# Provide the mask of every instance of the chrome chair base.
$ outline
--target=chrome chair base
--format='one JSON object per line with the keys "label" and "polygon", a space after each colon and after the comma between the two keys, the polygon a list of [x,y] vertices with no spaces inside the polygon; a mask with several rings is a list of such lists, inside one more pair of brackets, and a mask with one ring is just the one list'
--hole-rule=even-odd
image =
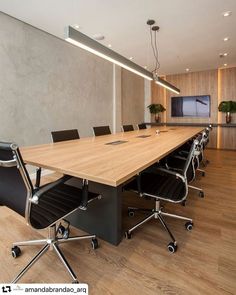
{"label": "chrome chair base", "polygon": [[205,170],[203,169],[197,168],[196,170],[201,173],[201,176],[205,176],[206,174]]}
{"label": "chrome chair base", "polygon": [[33,265],[35,263],[49,250],[54,250],[61,261],[69,273],[73,280],[73,283],[78,283],[78,280],[75,274],[66,259],[59,247],[59,244],[74,241],[86,239],[92,239],[92,245],[95,250],[98,246],[97,240],[95,235],[73,236],[75,237],[62,238],[58,237],[58,230],[55,225],[54,225],[49,228],[48,237],[47,239],[35,240],[26,241],[13,243],[13,247],[23,246],[36,245],[44,245],[43,247],[34,257],[23,269],[14,279],[11,283],[17,283],[19,280]]}
{"label": "chrome chair base", "polygon": [[[149,212],[153,212],[145,218],[139,222],[134,226],[126,231],[125,236],[126,234],[126,238],[131,238],[131,234],[132,232],[143,224],[147,222],[151,219],[154,218],[154,219],[158,219],[168,234],[173,244],[173,245],[177,247],[177,242],[175,238],[170,230],[167,225],[163,218],[163,216],[165,216],[183,220],[187,221],[186,225],[185,223],[186,229],[191,230],[193,225],[193,220],[190,218],[169,213],[161,211],[164,209],[160,206],[160,200],[156,199],[158,200],[155,200],[155,209],[144,209],[132,207],[128,207],[129,213],[130,217],[134,214],[130,214],[130,212],[138,211]],[[188,227],[191,223],[191,229],[186,227],[188,224]],[[174,252],[176,251],[172,251],[170,252]],[[169,246],[171,243],[168,246],[169,249]]]}
{"label": "chrome chair base", "polygon": [[194,190],[198,191],[200,197],[203,198],[204,198],[204,193],[203,189],[190,185],[188,185],[188,188],[190,188]]}

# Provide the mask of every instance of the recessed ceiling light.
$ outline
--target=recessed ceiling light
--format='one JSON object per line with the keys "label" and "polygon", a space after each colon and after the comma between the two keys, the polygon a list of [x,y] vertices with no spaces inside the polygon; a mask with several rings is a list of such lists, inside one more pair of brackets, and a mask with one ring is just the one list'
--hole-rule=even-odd
{"label": "recessed ceiling light", "polygon": [[227,64],[227,63],[225,63],[224,65],[226,68]]}
{"label": "recessed ceiling light", "polygon": [[226,17],[230,16],[232,13],[231,11],[225,11],[227,12],[223,12],[223,16]]}
{"label": "recessed ceiling light", "polygon": [[110,44],[108,44],[108,47],[111,48],[113,46]]}
{"label": "recessed ceiling light", "polygon": [[225,42],[229,40],[229,37],[225,37],[223,40],[224,42],[225,40]]}
{"label": "recessed ceiling light", "polygon": [[105,39],[105,36],[101,34],[98,33],[98,34],[93,35],[93,39],[100,41]]}
{"label": "recessed ceiling light", "polygon": [[189,72],[191,70],[188,68],[186,68],[186,72]]}
{"label": "recessed ceiling light", "polygon": [[131,57],[128,58],[131,60],[135,59],[131,56]]}
{"label": "recessed ceiling light", "polygon": [[80,26],[77,24],[76,25],[75,23],[74,28],[79,29]]}
{"label": "recessed ceiling light", "polygon": [[224,53],[220,53],[219,56],[221,58],[225,57],[229,54],[226,52]]}

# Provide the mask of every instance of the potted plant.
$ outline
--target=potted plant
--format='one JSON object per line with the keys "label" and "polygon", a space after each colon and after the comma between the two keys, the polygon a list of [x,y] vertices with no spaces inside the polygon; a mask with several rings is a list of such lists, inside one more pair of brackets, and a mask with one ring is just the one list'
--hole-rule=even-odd
{"label": "potted plant", "polygon": [[166,110],[163,106],[162,104],[151,104],[147,107],[152,115],[153,114],[154,114],[155,122],[158,123],[160,119],[159,113],[164,112]]}
{"label": "potted plant", "polygon": [[223,101],[219,104],[218,109],[221,113],[222,112],[226,113],[226,122],[227,124],[231,122],[231,113],[236,113],[236,101]]}

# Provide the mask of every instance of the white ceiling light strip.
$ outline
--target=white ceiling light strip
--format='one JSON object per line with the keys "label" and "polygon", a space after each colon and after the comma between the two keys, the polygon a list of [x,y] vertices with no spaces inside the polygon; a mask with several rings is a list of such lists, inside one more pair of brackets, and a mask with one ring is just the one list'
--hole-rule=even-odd
{"label": "white ceiling light strip", "polygon": [[85,50],[111,62],[124,68],[144,78],[149,80],[153,80],[153,76],[152,73],[119,54],[114,51],[82,33],[70,26],[67,29],[66,35],[66,39],[65,40]]}
{"label": "white ceiling light strip", "polygon": [[157,84],[177,94],[180,94],[180,90],[176,87],[171,84],[165,80],[159,77],[155,78],[157,79],[154,79],[156,84]]}

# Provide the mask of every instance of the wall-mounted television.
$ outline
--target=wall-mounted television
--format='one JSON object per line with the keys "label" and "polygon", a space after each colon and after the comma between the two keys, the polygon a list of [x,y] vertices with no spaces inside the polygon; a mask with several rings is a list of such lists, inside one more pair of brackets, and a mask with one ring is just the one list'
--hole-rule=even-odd
{"label": "wall-mounted television", "polygon": [[199,96],[189,96],[175,97],[171,97],[171,116],[174,117],[204,117],[202,118],[210,117],[210,95],[203,95]]}

